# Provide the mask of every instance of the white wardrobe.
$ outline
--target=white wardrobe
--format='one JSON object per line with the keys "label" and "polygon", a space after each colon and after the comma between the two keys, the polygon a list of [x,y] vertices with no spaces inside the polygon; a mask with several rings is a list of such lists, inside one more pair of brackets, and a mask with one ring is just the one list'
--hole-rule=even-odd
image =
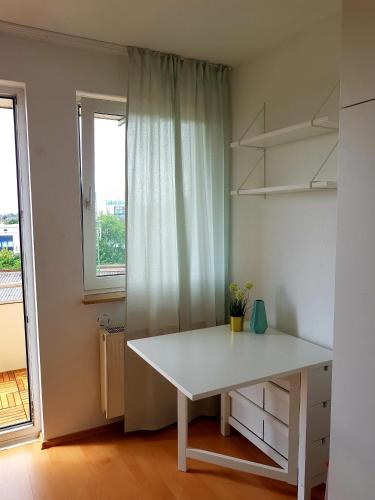
{"label": "white wardrobe", "polygon": [[329,483],[329,500],[374,500],[375,496],[375,337],[375,2],[371,0],[343,0],[343,47],[341,89],[340,142],[338,178],[338,223],[336,269],[334,350],[332,394],[332,420]]}

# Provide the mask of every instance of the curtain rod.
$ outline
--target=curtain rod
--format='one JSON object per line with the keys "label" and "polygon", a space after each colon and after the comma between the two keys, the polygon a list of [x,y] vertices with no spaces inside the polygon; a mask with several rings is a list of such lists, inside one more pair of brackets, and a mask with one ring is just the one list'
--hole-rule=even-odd
{"label": "curtain rod", "polygon": [[[93,50],[120,55],[127,55],[127,50],[128,46],[126,45],[73,35],[66,34],[61,32],[52,31],[0,20],[0,33],[15,35],[40,41],[48,42],[71,47],[81,49],[86,49]],[[149,50],[152,52],[175,57],[185,60],[197,61],[219,67],[228,68],[229,70],[233,69],[225,64],[213,63],[209,61],[185,57],[175,54],[171,54],[151,49],[147,49],[140,47],[131,47],[141,50]]]}
{"label": "curtain rod", "polygon": [[127,46],[127,48],[132,49],[136,49],[142,52],[147,52],[158,55],[170,57],[177,58],[182,61],[187,61],[198,62],[219,68],[227,69],[230,71],[233,69],[229,66],[224,64],[218,63],[214,63],[207,60],[199,59],[188,57],[182,56],[178,54],[166,52],[159,51],[154,49],[147,48],[136,46]]}

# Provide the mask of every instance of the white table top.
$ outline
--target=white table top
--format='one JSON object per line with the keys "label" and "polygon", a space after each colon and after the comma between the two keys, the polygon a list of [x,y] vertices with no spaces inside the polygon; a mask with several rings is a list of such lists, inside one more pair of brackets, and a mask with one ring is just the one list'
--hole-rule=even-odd
{"label": "white table top", "polygon": [[303,340],[269,328],[265,334],[256,334],[248,332],[231,333],[228,325],[128,341],[128,346],[193,401],[244,386],[283,376],[291,375],[304,369],[321,366],[332,360],[332,351]]}

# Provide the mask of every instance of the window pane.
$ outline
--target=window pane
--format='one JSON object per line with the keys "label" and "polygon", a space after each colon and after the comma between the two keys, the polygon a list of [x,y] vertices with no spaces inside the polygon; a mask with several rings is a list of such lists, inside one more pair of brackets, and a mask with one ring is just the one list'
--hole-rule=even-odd
{"label": "window pane", "polygon": [[98,114],[95,118],[95,199],[96,221],[96,277],[125,275],[125,126],[116,117],[112,118],[105,117]]}

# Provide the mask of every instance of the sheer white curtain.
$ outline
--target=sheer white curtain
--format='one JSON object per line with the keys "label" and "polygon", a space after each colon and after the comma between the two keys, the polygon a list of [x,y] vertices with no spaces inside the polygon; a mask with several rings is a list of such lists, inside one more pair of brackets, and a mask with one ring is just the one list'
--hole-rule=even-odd
{"label": "sheer white curtain", "polygon": [[[131,339],[221,324],[225,321],[225,293],[228,261],[227,255],[229,135],[228,68],[135,48],[128,48],[129,70],[127,147],[128,209],[127,248],[127,338]],[[127,349],[126,360],[125,430],[153,429],[168,425],[176,420],[176,404],[175,389]]]}

